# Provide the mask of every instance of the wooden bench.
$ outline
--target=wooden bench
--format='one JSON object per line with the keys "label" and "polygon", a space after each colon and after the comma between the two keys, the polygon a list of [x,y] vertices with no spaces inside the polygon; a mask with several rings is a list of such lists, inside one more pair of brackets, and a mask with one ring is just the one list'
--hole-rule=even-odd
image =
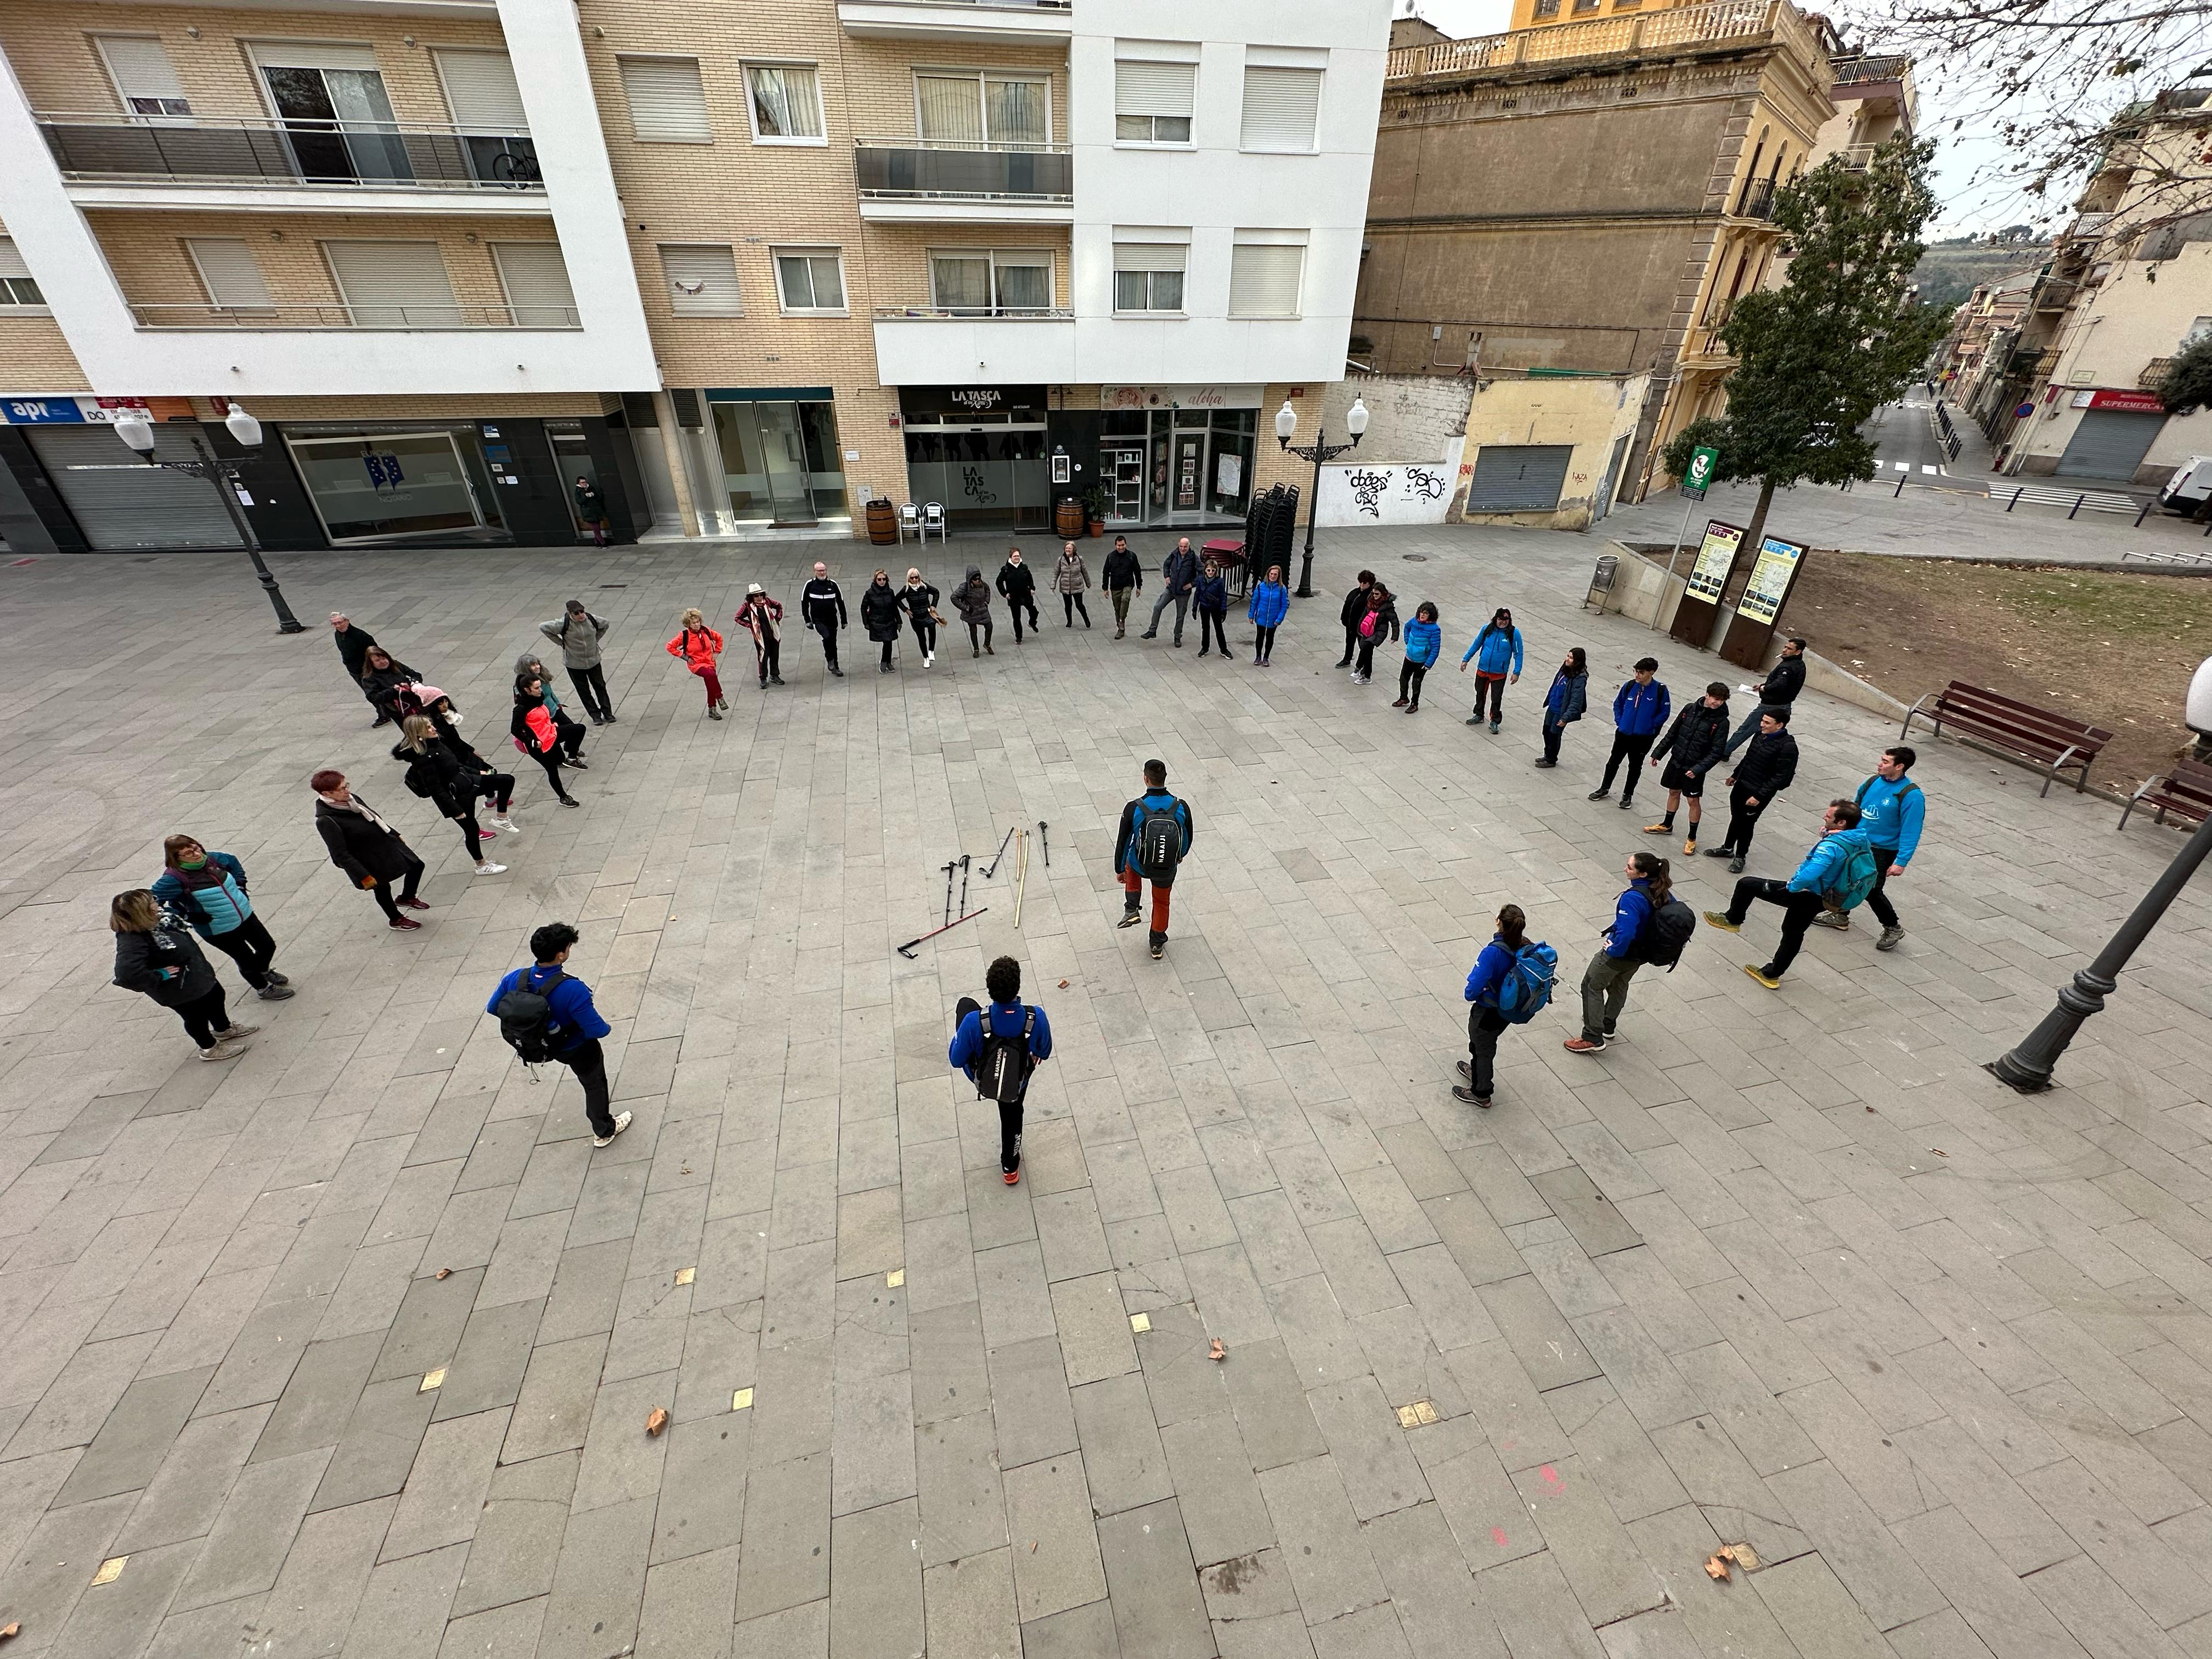
{"label": "wooden bench", "polygon": [[2136,791],[2123,813],[2118,827],[2124,830],[2130,815],[2137,806],[2150,805],[2155,810],[2154,822],[2164,823],[2168,811],[2185,820],[2201,822],[2212,813],[2212,766],[2186,759],[2178,762],[2166,775],[2148,779]]}
{"label": "wooden bench", "polygon": [[2076,793],[2084,790],[2090,765],[2114,734],[2074,719],[2013,700],[1983,688],[1953,681],[1943,690],[1925,695],[1909,710],[1900,736],[1908,738],[1914,718],[1928,719],[1939,737],[1948,723],[1956,734],[1976,739],[2030,764],[2045,774],[2044,797],[2060,772],[2076,770]]}

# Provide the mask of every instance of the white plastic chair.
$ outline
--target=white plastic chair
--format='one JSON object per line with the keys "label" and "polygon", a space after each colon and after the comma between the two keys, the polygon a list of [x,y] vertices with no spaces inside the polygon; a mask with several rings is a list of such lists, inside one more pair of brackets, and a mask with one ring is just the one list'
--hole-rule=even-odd
{"label": "white plastic chair", "polygon": [[919,508],[914,502],[908,501],[897,507],[899,541],[902,544],[909,531],[918,538],[922,536],[921,520]]}
{"label": "white plastic chair", "polygon": [[925,545],[929,533],[933,529],[937,534],[941,543],[949,540],[949,532],[945,509],[940,502],[930,501],[923,505],[922,536]]}

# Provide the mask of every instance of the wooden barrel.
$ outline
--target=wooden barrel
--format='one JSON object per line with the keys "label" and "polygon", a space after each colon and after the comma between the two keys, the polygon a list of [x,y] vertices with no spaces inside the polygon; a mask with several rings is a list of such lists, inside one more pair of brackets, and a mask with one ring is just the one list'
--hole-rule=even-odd
{"label": "wooden barrel", "polygon": [[887,496],[871,499],[866,507],[866,520],[870,543],[875,545],[890,545],[897,543],[898,532],[896,505]]}
{"label": "wooden barrel", "polygon": [[1057,503],[1055,508],[1055,530],[1063,539],[1071,539],[1080,537],[1085,533],[1085,511],[1081,501],[1074,497],[1063,497]]}

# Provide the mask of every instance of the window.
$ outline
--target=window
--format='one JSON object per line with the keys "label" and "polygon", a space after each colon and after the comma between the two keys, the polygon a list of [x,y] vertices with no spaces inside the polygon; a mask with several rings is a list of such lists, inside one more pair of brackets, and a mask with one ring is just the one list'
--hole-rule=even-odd
{"label": "window", "polygon": [[131,113],[149,116],[185,117],[191,114],[191,106],[162,43],[155,37],[97,36],[94,40],[125,109]]}
{"label": "window", "polygon": [[39,287],[19,253],[12,238],[0,235],[0,307],[43,307],[46,302]]}
{"label": "window", "polygon": [[937,309],[975,315],[1024,315],[1048,313],[1053,305],[1053,265],[1049,250],[935,250],[931,253],[933,306]]}
{"label": "window", "polygon": [[674,316],[742,316],[743,308],[732,250],[728,245],[663,245],[659,250]]}
{"label": "window", "polygon": [[415,161],[398,131],[373,46],[357,44],[292,40],[250,43],[270,106],[285,125],[285,146],[301,178],[312,181],[343,183],[413,179]]}
{"label": "window", "polygon": [[556,241],[493,242],[491,250],[514,325],[526,328],[575,328],[581,323],[560,246]]}
{"label": "window", "polygon": [[981,73],[927,72],[915,76],[917,131],[922,140],[939,143],[1042,145],[1050,143],[1049,80],[1043,77],[1012,77]]}
{"label": "window", "polygon": [[826,145],[817,71],[812,65],[748,64],[744,69],[753,137],[756,143],[815,145]]}
{"label": "window", "polygon": [[697,58],[623,56],[617,58],[635,140],[648,143],[711,143],[713,139]]}
{"label": "window", "polygon": [[1317,68],[1247,65],[1245,70],[1240,146],[1245,150],[1310,153],[1315,149],[1323,71]]}
{"label": "window", "polygon": [[1195,63],[1120,61],[1115,64],[1115,137],[1118,143],[1185,145],[1190,144],[1197,66]]}
{"label": "window", "polygon": [[458,327],[462,320],[438,246],[434,241],[332,240],[322,245],[353,326],[392,329]]}
{"label": "window", "polygon": [[781,307],[786,313],[843,313],[847,307],[840,252],[834,249],[780,250],[775,256]]}
{"label": "window", "polygon": [[246,239],[194,238],[185,240],[185,247],[197,269],[210,305],[222,309],[258,310],[270,308],[272,301],[264,278]]}
{"label": "window", "polygon": [[1232,318],[1290,318],[1298,316],[1305,236],[1304,232],[1238,231],[1232,254],[1228,315]]}
{"label": "window", "polygon": [[1118,313],[1182,313],[1184,277],[1188,250],[1186,244],[1118,242],[1115,243],[1114,309]]}

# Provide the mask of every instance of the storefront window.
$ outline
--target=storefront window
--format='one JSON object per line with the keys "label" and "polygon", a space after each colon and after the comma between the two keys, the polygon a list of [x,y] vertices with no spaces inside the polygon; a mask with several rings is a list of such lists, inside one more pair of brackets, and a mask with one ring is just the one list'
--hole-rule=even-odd
{"label": "storefront window", "polygon": [[416,429],[319,436],[287,436],[286,441],[305,485],[332,543],[483,527],[498,520],[484,506],[493,499],[488,480],[472,463],[476,432]]}
{"label": "storefront window", "polygon": [[907,388],[902,397],[910,498],[918,504],[940,502],[950,516],[969,524],[1040,528],[1048,522],[1052,494],[1042,387]]}
{"label": "storefront window", "polygon": [[715,436],[731,514],[738,523],[808,525],[847,513],[847,495],[833,402],[763,398],[742,401],[711,401]]}

